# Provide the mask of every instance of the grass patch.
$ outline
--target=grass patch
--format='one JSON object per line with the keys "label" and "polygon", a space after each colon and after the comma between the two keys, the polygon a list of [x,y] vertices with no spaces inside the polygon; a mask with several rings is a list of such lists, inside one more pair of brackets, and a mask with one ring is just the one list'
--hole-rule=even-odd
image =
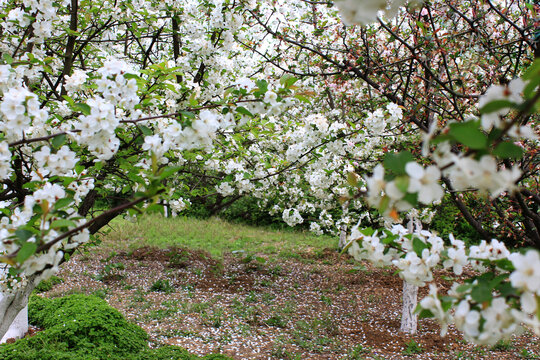
{"label": "grass patch", "polygon": [[36,293],[40,293],[50,291],[54,286],[63,282],[63,279],[53,275],[52,277],[46,280],[41,281],[35,288],[34,290]]}
{"label": "grass patch", "polygon": [[338,239],[328,236],[316,236],[308,232],[303,232],[271,229],[230,223],[217,218],[201,219],[183,217],[167,218],[154,214],[141,216],[136,222],[131,222],[121,219],[115,219],[111,224],[112,229],[103,239],[102,248],[111,251],[128,251],[145,246],[152,246],[160,248],[167,248],[175,246],[209,251],[214,258],[220,258],[226,253],[243,250],[247,252],[270,255],[275,255],[279,252],[293,254],[301,252],[310,253],[320,251],[325,248],[337,248]]}
{"label": "grass patch", "polygon": [[165,292],[163,293],[169,294],[175,292],[175,288],[170,284],[169,280],[165,279],[159,279],[152,284],[150,288],[150,291],[159,292]]}
{"label": "grass patch", "polygon": [[421,353],[424,351],[422,347],[414,340],[410,340],[406,345],[406,347],[403,351],[403,354],[408,355],[420,354]]}

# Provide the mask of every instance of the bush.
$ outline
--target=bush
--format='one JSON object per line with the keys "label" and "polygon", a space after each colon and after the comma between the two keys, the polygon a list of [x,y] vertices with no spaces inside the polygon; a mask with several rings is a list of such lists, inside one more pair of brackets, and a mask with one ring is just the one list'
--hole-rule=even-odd
{"label": "bush", "polygon": [[128,354],[138,352],[146,347],[147,335],[141,328],[126,321],[120,313],[98,297],[77,294],[55,299],[49,299],[33,296],[29,303],[29,322],[43,329],[34,336],[0,347],[0,359],[40,359],[45,360],[52,359],[103,359],[103,354],[112,359],[126,358]]}
{"label": "bush", "polygon": [[448,239],[448,235],[452,234],[457,238],[464,241],[468,244],[476,244],[480,242],[481,238],[480,234],[463,218],[460,211],[452,201],[449,196],[446,196],[441,203],[436,209],[436,213],[431,222],[429,228],[438,232],[443,239]]}
{"label": "bush", "polygon": [[[61,298],[49,299],[38,296],[32,296],[29,303],[29,322],[43,329],[34,336],[19,340],[14,343],[0,345],[0,359],[7,360],[99,360],[103,359],[120,360],[157,360],[164,359],[193,360],[201,358],[191,354],[181,347],[168,346],[156,349],[149,349],[147,343],[148,336],[140,327],[130,323],[115,309],[111,307],[103,300],[97,297],[76,294]],[[221,355],[208,355],[202,359],[229,359]]]}

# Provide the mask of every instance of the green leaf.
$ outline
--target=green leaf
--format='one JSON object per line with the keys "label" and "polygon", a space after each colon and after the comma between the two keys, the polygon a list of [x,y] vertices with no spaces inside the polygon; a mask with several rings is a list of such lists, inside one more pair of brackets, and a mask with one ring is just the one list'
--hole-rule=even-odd
{"label": "green leaf", "polygon": [[90,115],[91,111],[91,107],[88,105],[84,103],[77,103],[74,105],[75,109],[76,109],[80,111],[85,115]]}
{"label": "green leaf", "polygon": [[418,204],[418,193],[407,193],[403,198],[402,200],[406,201],[414,207],[416,207]]}
{"label": "green leaf", "polygon": [[162,180],[178,172],[178,171],[182,168],[178,166],[176,167],[167,167],[162,170],[159,176],[160,179]]}
{"label": "green leaf", "polygon": [[141,77],[135,74],[127,73],[123,74],[123,76],[125,79],[132,79],[141,80]]}
{"label": "green leaf", "polygon": [[260,80],[256,81],[256,83],[257,87],[262,91],[260,92],[266,92],[268,89],[268,84],[266,80]]}
{"label": "green leaf", "polygon": [[34,235],[34,233],[28,230],[24,229],[19,229],[15,231],[15,236],[23,242],[25,242]]}
{"label": "green leaf", "polygon": [[13,63],[13,59],[11,55],[9,53],[5,52],[3,54],[4,62],[5,60],[6,64],[11,65]]}
{"label": "green leaf", "polygon": [[452,140],[454,139],[450,136],[446,134],[442,134],[438,136],[437,136],[430,141],[430,144],[435,145],[448,141]]}
{"label": "green leaf", "polygon": [[506,259],[499,259],[492,262],[499,268],[506,271],[511,272],[515,270],[515,268],[513,264],[510,260]]}
{"label": "green leaf", "polygon": [[57,210],[67,206],[73,202],[73,199],[71,198],[63,198],[56,201],[56,203],[54,205],[54,209]]}
{"label": "green leaf", "polygon": [[421,257],[424,249],[429,249],[429,246],[417,237],[414,237],[413,240],[413,249],[418,256]]}
{"label": "green leaf", "polygon": [[503,297],[516,296],[517,298],[518,294],[518,293],[514,287],[508,282],[507,282],[499,284],[496,288],[496,289],[500,294]]}
{"label": "green leaf", "polygon": [[421,311],[420,309],[419,316],[418,314],[419,319],[426,318],[433,318],[434,316],[434,315],[430,310],[426,309],[422,309]]}
{"label": "green leaf", "polygon": [[50,226],[53,228],[70,227],[76,227],[76,223],[70,220],[66,219],[59,219],[53,221]]}
{"label": "green leaf", "polygon": [[301,101],[309,104],[312,101],[307,97],[305,96],[300,94],[296,94],[294,97]]}
{"label": "green leaf", "polygon": [[390,203],[390,199],[388,196],[384,196],[381,200],[378,210],[381,214],[384,213],[387,209]]}
{"label": "green leaf", "polygon": [[509,141],[499,143],[493,151],[493,155],[503,159],[518,159],[522,157],[524,152],[521,147]]}
{"label": "green leaf", "polygon": [[194,91],[191,96],[189,98],[189,103],[191,107],[197,107],[199,103],[198,99],[196,98],[196,94]]}
{"label": "green leaf", "polygon": [[195,118],[195,114],[193,112],[187,111],[180,111],[180,113],[181,115],[186,117],[187,118],[191,118],[191,119]]}
{"label": "green leaf", "polygon": [[374,234],[375,230],[372,228],[370,227],[366,227],[368,228],[363,229],[360,231],[363,235],[368,236],[372,236]]}
{"label": "green leaf", "polygon": [[295,84],[299,79],[293,76],[289,75],[285,75],[280,79],[280,83],[286,88],[289,88]]}
{"label": "green leaf", "polygon": [[499,286],[501,283],[509,278],[509,274],[502,274],[497,276],[489,282],[489,288],[491,288],[493,289]]}
{"label": "green leaf", "polygon": [[162,214],[164,213],[164,209],[163,205],[159,204],[153,204],[149,206],[145,209],[146,214],[147,213],[157,213]]}
{"label": "green leaf", "polygon": [[501,137],[502,135],[502,130],[494,127],[495,128],[492,128],[488,135],[488,142],[492,142]]}
{"label": "green leaf", "polygon": [[34,242],[25,242],[22,247],[21,247],[17,253],[16,258],[17,263],[21,263],[28,259],[28,258],[34,254],[37,248],[37,244]]}
{"label": "green leaf", "polygon": [[397,176],[406,174],[405,169],[405,165],[409,162],[414,161],[414,157],[409,151],[403,151],[398,153],[387,153],[384,158],[383,162],[384,168],[391,171]]}
{"label": "green leaf", "polygon": [[391,234],[381,239],[383,244],[388,245],[388,244],[392,244],[399,236],[397,235]]}
{"label": "green leaf", "polygon": [[252,118],[255,116],[249,111],[245,108],[241,106],[237,106],[239,107],[236,107],[236,111],[241,114],[244,115],[248,116]]}
{"label": "green leaf", "polygon": [[470,148],[475,150],[482,149],[486,148],[487,144],[487,137],[479,128],[479,124],[473,120],[468,122],[460,123],[454,123],[450,124],[450,131],[447,133],[451,136],[458,142]]}
{"label": "green leaf", "polygon": [[67,138],[65,134],[60,134],[52,138],[51,142],[52,146],[56,149],[58,149],[65,143],[66,139]]}
{"label": "green leaf", "polygon": [[139,130],[141,131],[144,136],[151,136],[153,133],[151,129],[144,125],[138,125]]}
{"label": "green leaf", "polygon": [[409,177],[407,176],[399,176],[394,179],[394,182],[397,188],[404,194],[406,195],[409,184]]}
{"label": "green leaf", "polygon": [[469,291],[472,288],[472,284],[465,284],[458,286],[456,290],[459,293],[465,293]]}
{"label": "green leaf", "polygon": [[523,79],[526,80],[532,80],[536,79],[540,77],[540,59],[537,58],[525,72],[523,75]]}
{"label": "green leaf", "polygon": [[441,306],[444,312],[449,311],[452,306],[452,304],[453,298],[444,296],[440,299],[441,301]]}
{"label": "green leaf", "polygon": [[530,99],[535,95],[535,91],[538,87],[540,84],[540,71],[536,76],[536,77],[529,80],[526,85],[523,92],[526,99]]}
{"label": "green leaf", "polygon": [[487,282],[482,281],[472,289],[471,294],[472,299],[478,303],[481,304],[485,302],[490,301],[492,298],[492,288],[489,287]]}
{"label": "green leaf", "polygon": [[480,111],[483,114],[491,113],[502,109],[515,107],[514,106],[516,105],[512,102],[507,100],[496,100],[488,103],[481,108]]}

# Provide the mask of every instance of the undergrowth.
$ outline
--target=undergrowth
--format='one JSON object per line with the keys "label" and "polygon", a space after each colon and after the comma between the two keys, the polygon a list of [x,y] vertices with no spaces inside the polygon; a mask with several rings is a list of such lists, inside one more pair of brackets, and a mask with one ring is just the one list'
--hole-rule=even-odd
{"label": "undergrowth", "polygon": [[172,346],[166,346],[155,349],[150,349],[147,342],[148,336],[140,327],[127,321],[117,310],[111,307],[103,300],[97,297],[76,294],[60,298],[52,299],[43,298],[39,296],[32,296],[29,303],[28,311],[30,323],[42,329],[33,336],[22,339],[10,344],[4,344],[0,346],[0,359],[7,360],[99,360],[103,359],[120,360],[194,360],[198,359],[213,360],[225,360],[230,358],[220,354],[213,354],[202,357],[191,354],[183,348]]}

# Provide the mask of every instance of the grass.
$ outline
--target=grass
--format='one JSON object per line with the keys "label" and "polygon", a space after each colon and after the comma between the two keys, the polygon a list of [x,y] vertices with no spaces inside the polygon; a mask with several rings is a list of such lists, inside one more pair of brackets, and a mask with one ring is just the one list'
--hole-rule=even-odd
{"label": "grass", "polygon": [[152,246],[160,248],[167,248],[172,246],[185,247],[192,249],[207,250],[214,258],[222,258],[224,253],[239,252],[249,254],[277,255],[320,252],[325,248],[337,248],[338,239],[330,236],[317,236],[307,232],[276,230],[230,223],[217,218],[205,219],[199,219],[183,217],[167,218],[157,215],[144,215],[135,222],[120,219],[116,219],[110,224],[111,230],[103,239],[102,248],[108,248],[112,251],[128,251],[145,246]]}
{"label": "grass", "polygon": [[406,344],[406,348],[403,350],[403,354],[408,355],[420,354],[421,353],[424,351],[420,345],[414,340],[412,340]]}

